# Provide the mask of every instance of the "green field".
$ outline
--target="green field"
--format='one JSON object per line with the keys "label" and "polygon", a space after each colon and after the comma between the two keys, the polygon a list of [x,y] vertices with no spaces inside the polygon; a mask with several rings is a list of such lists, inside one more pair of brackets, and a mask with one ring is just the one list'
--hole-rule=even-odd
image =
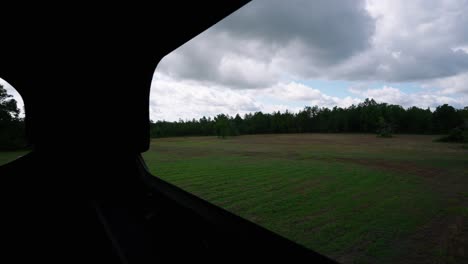
{"label": "green field", "polygon": [[219,139],[215,137],[195,137],[156,139],[152,141],[150,150],[144,154],[145,161],[153,174],[226,209],[319,252],[345,263],[460,263],[467,260],[468,212],[468,150],[461,145],[432,142],[434,136],[401,135],[388,139],[378,138],[374,135],[350,134],[287,134],[283,135],[256,135]]}
{"label": "green field", "polygon": [[10,151],[6,152],[0,152],[0,165],[2,165],[10,162],[26,154],[28,152],[26,151]]}
{"label": "green field", "polygon": [[[468,149],[459,144],[437,143],[432,141],[436,136],[399,135],[393,138],[378,138],[374,135],[350,134],[285,134],[243,136],[221,139],[214,137],[198,137],[154,139],[149,150],[143,155],[148,166],[153,174],[198,196],[310,248],[344,263],[468,263]],[[0,164],[13,160],[24,152],[6,152],[0,154]]]}

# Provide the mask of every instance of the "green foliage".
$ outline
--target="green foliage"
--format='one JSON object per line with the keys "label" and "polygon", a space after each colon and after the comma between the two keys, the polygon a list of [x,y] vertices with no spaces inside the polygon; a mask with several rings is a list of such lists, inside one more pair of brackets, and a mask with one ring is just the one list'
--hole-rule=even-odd
{"label": "green foliage", "polygon": [[23,148],[27,145],[26,144],[24,121],[19,117],[20,110],[17,106],[16,100],[12,99],[12,96],[8,94],[5,88],[0,84],[0,150],[13,150]]}
{"label": "green foliage", "polygon": [[449,133],[451,129],[463,125],[463,110],[457,111],[454,107],[447,105],[449,104],[445,104],[437,107],[432,116],[433,119],[434,129],[436,133]]}
{"label": "green foliage", "polygon": [[378,133],[379,137],[391,138],[392,136],[392,128],[390,124],[386,122],[384,118],[383,117],[379,117],[379,123],[378,121],[379,127]]}
{"label": "green foliage", "polygon": [[468,142],[468,131],[464,131],[464,130],[458,127],[452,129],[448,135],[440,138],[436,139],[436,141],[441,142],[457,142],[459,143]]}
{"label": "green foliage", "polygon": [[219,115],[214,118],[215,126],[216,135],[219,137],[224,139],[228,136],[237,136],[239,133],[235,125],[235,121],[234,120],[229,118],[229,116],[222,114]]}
{"label": "green foliage", "polygon": [[151,137],[187,136],[200,136],[217,135],[222,138],[235,135],[285,133],[338,133],[342,132],[361,133],[375,133],[383,137],[390,137],[395,133],[430,134],[446,133],[455,127],[462,127],[464,123],[468,124],[468,107],[459,110],[447,105],[438,106],[433,113],[428,109],[422,109],[414,106],[406,109],[398,105],[391,105],[384,103],[378,103],[372,99],[367,99],[362,103],[345,108],[335,107],[331,109],[307,106],[296,114],[288,111],[268,113],[257,112],[245,114],[243,118],[237,114],[234,118],[224,114],[220,114],[213,119],[204,117],[198,120],[192,120],[173,122],[159,121],[151,124]]}
{"label": "green foliage", "polygon": [[1,84],[0,87],[0,122],[4,123],[5,122],[10,122],[14,120],[18,119],[19,114],[20,110],[17,106],[17,104],[16,100],[12,99],[12,95],[9,95],[6,90]]}

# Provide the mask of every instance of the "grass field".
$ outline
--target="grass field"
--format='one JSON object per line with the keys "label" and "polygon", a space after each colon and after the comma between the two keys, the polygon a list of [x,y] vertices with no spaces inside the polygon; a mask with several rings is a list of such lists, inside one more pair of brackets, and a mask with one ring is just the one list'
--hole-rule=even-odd
{"label": "grass field", "polygon": [[[344,263],[468,263],[468,149],[459,144],[437,143],[432,141],[434,136],[399,135],[393,138],[378,138],[373,135],[351,134],[290,134],[286,135],[256,135],[219,139],[215,137],[198,137],[153,139],[150,150],[143,155],[148,166],[153,174],[192,193],[299,243]],[[0,154],[0,165],[12,160],[25,153],[6,152]]]}
{"label": "grass field", "polygon": [[26,154],[28,152],[26,151],[11,151],[7,152],[0,152],[0,165],[2,165],[12,161]]}
{"label": "grass field", "polygon": [[289,134],[285,135],[262,135],[242,136],[225,139],[209,137],[170,138],[153,140],[149,151],[144,154],[145,161],[153,174],[226,209],[319,252],[345,263],[462,263],[468,261],[468,150],[461,145],[432,142],[434,136],[400,135],[389,139],[378,138],[373,135],[347,134]]}

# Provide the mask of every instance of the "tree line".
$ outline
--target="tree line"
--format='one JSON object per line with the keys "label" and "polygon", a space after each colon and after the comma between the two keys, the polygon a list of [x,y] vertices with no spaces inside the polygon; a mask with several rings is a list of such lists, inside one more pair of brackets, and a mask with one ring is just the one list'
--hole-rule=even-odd
{"label": "tree line", "polygon": [[378,103],[373,99],[366,99],[361,103],[344,108],[338,107],[329,108],[314,106],[308,106],[296,113],[287,111],[283,112],[264,113],[260,111],[246,114],[242,117],[238,114],[234,116],[220,114],[212,118],[203,117],[197,120],[193,119],[186,121],[181,120],[174,122],[163,121],[151,122],[151,137],[198,136],[216,135],[221,137],[250,134],[297,133],[379,133],[385,134],[396,133],[423,134],[448,134],[454,128],[463,129],[468,126],[468,106],[462,109],[456,109],[448,104],[440,105],[433,111],[413,106],[406,109],[399,105],[383,103]]}
{"label": "tree line", "polygon": [[24,148],[26,147],[26,139],[24,121],[20,116],[20,109],[18,108],[16,100],[13,99],[11,95],[9,95],[4,87],[0,84],[0,150],[12,150]]}
{"label": "tree line", "polygon": [[[446,104],[439,106],[433,111],[416,107],[403,108],[402,106],[384,103],[378,103],[372,99],[366,99],[362,103],[345,108],[335,107],[331,109],[317,106],[311,107],[307,106],[295,114],[289,111],[268,113],[258,112],[245,114],[242,118],[239,114],[235,116],[220,114],[212,118],[203,117],[197,120],[172,122],[164,121],[150,122],[150,137],[204,136],[216,136],[223,137],[250,134],[297,133],[378,133],[383,136],[395,133],[430,134],[450,134],[442,141],[468,141],[468,106],[460,110]],[[12,150],[26,147],[25,125],[16,101],[9,95],[4,87],[0,84],[0,150]]]}

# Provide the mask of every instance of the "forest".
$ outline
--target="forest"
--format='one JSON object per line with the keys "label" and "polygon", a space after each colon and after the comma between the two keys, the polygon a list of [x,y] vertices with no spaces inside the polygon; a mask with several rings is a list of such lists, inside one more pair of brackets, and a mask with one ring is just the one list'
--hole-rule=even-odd
{"label": "forest", "polygon": [[[395,134],[448,134],[453,136],[446,141],[468,141],[468,106],[458,109],[446,104],[438,106],[434,111],[413,106],[406,109],[399,105],[383,103],[378,103],[373,99],[365,99],[362,103],[345,108],[335,107],[331,109],[317,106],[308,106],[296,113],[287,111],[283,112],[264,113],[260,111],[246,114],[242,118],[238,113],[235,117],[224,114],[219,114],[213,118],[209,117],[203,117],[198,120],[180,120],[175,122],[161,121],[151,122],[150,127],[151,138],[187,136],[217,136],[222,137],[253,134],[302,133],[376,133],[386,137]],[[20,111],[15,100],[9,95],[4,87],[0,85],[0,149],[7,150],[24,148],[26,144],[25,127],[24,119],[20,117]]]}
{"label": "forest", "polygon": [[20,117],[20,110],[17,105],[17,103],[1,84],[0,87],[0,150],[9,150],[22,149],[26,147],[26,143],[25,126],[24,119]]}
{"label": "forest", "polygon": [[220,114],[212,118],[203,117],[198,120],[181,120],[174,122],[163,121],[151,122],[151,137],[198,136],[216,135],[220,137],[253,134],[298,133],[378,133],[382,135],[403,134],[435,134],[466,133],[468,125],[468,106],[462,109],[458,109],[446,104],[438,106],[434,111],[413,106],[405,109],[403,106],[384,103],[378,103],[373,99],[365,99],[362,103],[345,108],[335,107],[331,109],[317,106],[307,106],[301,111],[294,113],[288,111],[268,113],[258,112],[245,114],[242,118],[239,114],[235,116]]}

